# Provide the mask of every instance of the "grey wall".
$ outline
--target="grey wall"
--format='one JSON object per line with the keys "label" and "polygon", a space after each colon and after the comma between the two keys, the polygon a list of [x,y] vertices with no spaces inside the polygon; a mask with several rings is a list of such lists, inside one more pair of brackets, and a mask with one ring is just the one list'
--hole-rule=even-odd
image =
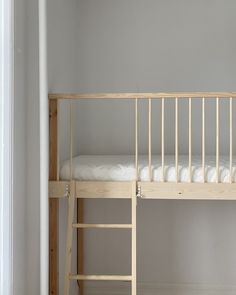
{"label": "grey wall", "polygon": [[[79,1],[77,17],[78,21],[77,35],[78,45],[77,55],[78,69],[77,90],[82,91],[125,91],[151,92],[172,91],[229,91],[235,89],[236,60],[234,52],[236,48],[234,19],[235,1],[229,1],[157,1],[90,1]],[[89,153],[95,154],[102,153],[133,153],[133,109],[131,103],[112,102],[105,105],[98,102],[93,102],[80,108],[78,119],[79,151],[84,154]],[[173,143],[173,124],[174,106],[167,102],[167,113],[172,114],[166,118],[166,149],[170,154]],[[200,102],[196,102],[193,128],[195,152],[200,153]],[[154,151],[159,149],[158,139],[156,135],[160,134],[160,114],[157,110],[158,106],[154,104],[153,126],[157,126],[155,130],[153,147]],[[141,115],[140,132],[143,138],[141,145],[141,152],[145,152],[146,148],[147,108]],[[187,133],[187,103],[182,102],[183,111],[180,115],[180,125]],[[207,127],[207,152],[213,151],[214,135]],[[186,135],[181,134],[180,148],[182,152],[186,152]],[[228,116],[226,102],[223,103],[221,114],[224,122]],[[208,114],[207,126],[214,121],[214,110],[209,110]],[[222,142],[228,141],[225,127],[221,126]],[[221,148],[224,153],[228,151],[226,146]],[[109,120],[109,124],[104,123],[105,119]]]}
{"label": "grey wall", "polygon": [[13,260],[14,262],[13,269],[13,288],[14,294],[39,294],[39,283],[40,279],[39,272],[40,267],[39,260],[39,177],[39,124],[38,101],[38,27],[37,23],[38,19],[38,0],[21,0],[15,2],[15,15],[14,19],[15,25],[15,65],[14,69],[15,73],[14,130],[14,220],[13,228],[14,240],[13,248],[14,254]]}
{"label": "grey wall", "polygon": [[26,230],[26,207],[27,203],[26,192],[26,130],[26,109],[25,111],[26,103],[26,25],[25,18],[26,0],[22,0],[18,1],[15,1],[14,10],[14,64],[14,89],[15,93],[14,108],[14,158],[13,163],[14,167],[13,184],[13,294],[26,295],[26,284],[27,254],[26,247],[27,249]]}
{"label": "grey wall", "polygon": [[[235,51],[236,47],[234,18],[236,6],[235,1],[212,0],[204,1],[185,0],[177,1],[132,0],[66,1],[49,1],[49,90],[54,91],[96,91],[139,91],[235,91],[236,64]],[[236,281],[234,250],[236,245],[234,230],[236,205],[231,202],[216,202],[138,201],[138,280],[142,282],[231,285]],[[92,101],[88,103],[80,102],[78,112],[76,150],[81,154],[124,153],[132,153],[134,138],[132,132],[134,111],[132,102],[121,103],[114,101],[109,103]],[[128,273],[129,243],[128,234],[95,232],[86,233],[86,270],[90,273]],[[91,221],[128,221],[128,204],[99,201],[94,204],[87,202],[85,216]],[[62,106],[62,119],[60,123],[62,128],[61,143],[62,159],[67,157],[68,148],[66,106]],[[61,223],[60,257],[63,257],[66,213],[65,201],[60,207]],[[199,153],[199,128],[200,104],[196,102],[194,138],[195,153]],[[146,106],[143,102],[140,127],[143,136],[142,151],[146,151]],[[214,136],[209,131],[213,129],[214,112],[207,123],[208,153],[213,151]],[[167,151],[171,153],[171,144],[173,140],[173,124],[171,114],[166,121],[168,130]],[[222,125],[222,152],[228,152],[227,136]],[[227,103],[222,102],[222,123],[227,119]],[[186,104],[181,117],[181,124],[186,132]],[[187,140],[185,135],[181,135],[181,149],[184,153]],[[154,149],[158,150],[158,136],[154,141]],[[63,274],[63,260],[61,259],[60,279]],[[153,123],[157,126],[160,118],[156,116]],[[169,112],[173,115],[173,107],[168,103]],[[61,280],[60,291],[63,284]]]}
{"label": "grey wall", "polygon": [[39,294],[40,278],[40,265],[39,261],[40,247],[40,221],[39,217],[40,197],[39,168],[39,102],[38,69],[38,1],[27,0],[26,18],[27,20],[27,91],[26,114],[27,129],[26,130],[27,134],[26,147],[27,155],[26,159],[27,175],[27,236],[27,255],[28,259],[27,264],[27,294]]}

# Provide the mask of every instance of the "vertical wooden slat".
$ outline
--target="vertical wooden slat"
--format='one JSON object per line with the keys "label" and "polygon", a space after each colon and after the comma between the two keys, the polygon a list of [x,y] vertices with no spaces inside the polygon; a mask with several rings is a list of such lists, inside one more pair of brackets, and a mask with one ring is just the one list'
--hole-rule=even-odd
{"label": "vertical wooden slat", "polygon": [[203,96],[202,101],[202,170],[203,182],[205,182],[205,99]]}
{"label": "vertical wooden slat", "polygon": [[165,102],[163,97],[162,100],[162,107],[161,105],[162,109],[161,120],[162,120],[161,125],[161,147],[162,157],[161,155],[162,159],[162,180],[164,183],[165,179],[164,162],[165,152],[165,133],[164,135],[165,129],[164,123],[165,121]]}
{"label": "vertical wooden slat", "polygon": [[[58,295],[58,199],[49,198],[49,203],[49,295]],[[57,170],[58,170],[57,166],[58,162],[57,149],[58,143],[57,145],[58,140],[57,136],[58,134],[58,122],[57,118],[58,104],[57,100],[50,100],[49,103],[49,164],[49,180],[57,180]]]}
{"label": "vertical wooden slat", "polygon": [[59,126],[60,112],[60,100],[58,100],[57,111],[57,127],[58,125],[57,132],[57,180],[59,180],[60,176],[60,130]]}
{"label": "vertical wooden slat", "polygon": [[193,99],[189,98],[189,182],[192,182],[192,100]]}
{"label": "vertical wooden slat", "polygon": [[138,162],[138,136],[139,134],[138,130],[139,132],[138,125],[138,100],[136,97],[135,102],[135,161],[136,177],[136,181],[140,180],[139,179]]}
{"label": "vertical wooden slat", "polygon": [[217,96],[216,101],[216,181],[218,184],[219,180],[219,99]]}
{"label": "vertical wooden slat", "polygon": [[70,101],[70,116],[69,114],[70,126],[69,124],[70,128],[70,180],[72,180],[73,176],[73,122],[74,124],[73,119],[73,108],[72,101]]}
{"label": "vertical wooden slat", "polygon": [[75,183],[72,179],[70,182],[70,191],[68,201],[68,209],[67,228],[67,235],[66,246],[65,265],[65,269],[64,288],[64,295],[70,295],[70,280],[71,268],[72,248],[73,232],[73,228],[72,226],[74,217],[74,213],[75,193]]}
{"label": "vertical wooden slat", "polygon": [[149,106],[149,120],[148,120],[149,122],[148,127],[149,141],[148,145],[149,149],[148,156],[149,154],[149,180],[152,181],[152,102],[150,98],[149,98],[148,102]]}
{"label": "vertical wooden slat", "polygon": [[[81,275],[84,274],[84,230],[81,228],[77,230],[77,273]],[[77,198],[77,223],[80,224],[84,223],[84,199],[80,198]],[[84,293],[84,282],[82,281],[78,281],[79,291],[79,295],[83,295]]]}
{"label": "vertical wooden slat", "polygon": [[132,204],[131,205],[132,209],[131,215],[132,213],[132,233],[131,250],[132,256],[131,254],[132,266],[132,271],[131,269],[132,277],[132,284],[131,288],[132,288],[131,294],[134,295],[136,295],[137,291],[137,286],[136,288],[137,283],[136,276],[137,276],[136,265],[136,211],[137,207],[136,186],[136,182],[133,182],[132,185],[132,201],[131,199]]}
{"label": "vertical wooden slat", "polygon": [[175,101],[175,162],[176,178],[176,182],[180,181],[179,180],[178,162],[178,99],[176,96]]}
{"label": "vertical wooden slat", "polygon": [[[84,229],[80,228],[81,229],[77,229],[77,273],[81,275],[84,273]],[[70,167],[72,168],[73,150],[73,137],[75,133],[74,130],[74,122],[74,109],[71,100],[70,105]],[[78,197],[77,202],[77,223],[81,223],[81,225],[84,221],[84,199]],[[84,282],[79,280],[77,281],[79,289],[78,291],[79,295],[83,295],[84,293]],[[72,180],[73,172],[71,168],[70,171],[70,176]]]}
{"label": "vertical wooden slat", "polygon": [[232,121],[233,117],[232,110],[232,97],[230,97],[230,101],[228,102],[230,102],[229,107],[230,105],[230,111],[229,109],[230,113],[230,140],[229,161],[230,162],[229,167],[230,173],[229,178],[229,182],[232,183],[232,166],[233,150],[233,126]]}

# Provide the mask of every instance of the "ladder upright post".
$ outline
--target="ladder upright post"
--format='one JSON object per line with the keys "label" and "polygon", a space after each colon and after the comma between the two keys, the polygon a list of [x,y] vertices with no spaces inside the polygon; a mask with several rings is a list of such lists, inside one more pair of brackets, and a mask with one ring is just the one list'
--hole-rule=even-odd
{"label": "ladder upright post", "polygon": [[132,225],[132,243],[131,241],[132,247],[132,258],[131,256],[132,264],[132,272],[131,293],[132,295],[136,295],[137,293],[137,282],[136,277],[137,273],[136,256],[136,215],[137,205],[136,186],[136,182],[133,182],[132,187],[132,198],[131,203]]}
{"label": "ladder upright post", "polygon": [[72,226],[74,217],[75,195],[75,181],[71,180],[73,181],[70,181],[70,190],[68,198],[68,212],[67,231],[66,251],[65,260],[65,266],[64,295],[69,295],[70,285],[71,262],[72,252],[73,229]]}
{"label": "ladder upright post", "polygon": [[[58,270],[59,266],[58,259],[58,242],[59,232],[58,228],[59,228],[58,214],[59,208],[59,200],[56,198],[50,198],[49,201],[49,295],[58,295]],[[59,166],[58,155],[59,151],[58,146],[58,110],[59,104],[57,100],[49,100],[49,160],[50,158],[49,167],[49,180],[58,180],[58,174]]]}

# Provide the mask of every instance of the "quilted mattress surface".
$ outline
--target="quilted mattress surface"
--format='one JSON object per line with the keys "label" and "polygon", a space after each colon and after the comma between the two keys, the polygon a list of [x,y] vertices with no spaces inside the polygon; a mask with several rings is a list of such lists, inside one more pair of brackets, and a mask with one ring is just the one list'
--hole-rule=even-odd
{"label": "quilted mattress surface", "polygon": [[[130,181],[135,180],[136,176],[135,163],[135,159],[133,155],[82,155],[73,158],[72,165],[72,170],[73,178],[78,180],[97,181]],[[216,161],[215,156],[206,156],[205,163],[205,178],[206,182],[216,182]],[[169,156],[165,155],[165,162],[164,173],[165,181],[172,182],[176,182],[175,160],[174,156]],[[201,156],[194,156],[192,159],[192,182],[202,182],[203,178]],[[189,180],[188,156],[179,156],[179,182],[188,182]],[[139,157],[139,181],[149,181],[148,155],[144,155]],[[220,158],[219,172],[220,182],[226,183],[229,182],[229,158],[222,156]],[[154,181],[162,181],[162,172],[161,157],[153,155],[152,158],[152,172]],[[60,171],[60,178],[67,181],[70,177],[70,161],[68,160],[63,162]],[[233,182],[236,182],[236,166],[233,164]]]}

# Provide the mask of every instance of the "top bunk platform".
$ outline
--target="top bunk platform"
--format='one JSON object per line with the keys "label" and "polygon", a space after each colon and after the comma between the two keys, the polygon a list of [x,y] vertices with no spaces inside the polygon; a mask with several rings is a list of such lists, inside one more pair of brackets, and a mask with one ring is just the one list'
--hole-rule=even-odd
{"label": "top bunk platform", "polygon": [[[77,198],[92,197],[129,197],[134,185],[136,186],[137,196],[145,198],[166,199],[213,199],[236,200],[236,171],[234,157],[235,135],[234,131],[235,121],[235,105],[236,92],[181,92],[165,93],[159,93],[49,93],[50,107],[49,117],[50,151],[50,179],[58,183],[53,183],[54,189],[59,189],[60,194],[53,192],[50,197],[62,194],[70,183],[75,182]],[[81,156],[74,158],[74,141],[77,130],[74,121],[73,104],[69,101],[80,99],[130,99],[134,100],[133,120],[134,156],[107,156],[103,157]],[[60,172],[60,157],[58,147],[59,128],[57,128],[59,115],[57,101],[63,99],[67,100],[71,103],[68,109],[69,120],[69,140],[70,160],[64,164]],[[186,145],[187,155],[181,156],[179,133],[183,133],[183,126],[180,122],[181,117],[179,100],[184,99],[188,102],[186,117],[184,133],[187,140]],[[169,149],[174,151],[173,156],[168,156],[167,151],[166,140],[169,130],[165,123],[169,116],[168,110],[165,106],[165,99],[173,99],[173,110],[171,119],[173,124],[173,131],[170,135],[174,137]],[[148,103],[147,113],[143,114],[147,128],[145,134],[142,134],[139,124],[142,105],[138,103],[140,99],[146,99]],[[200,156],[195,157],[192,146],[194,134],[193,124],[197,124],[200,134]],[[213,156],[206,156],[206,142],[208,138],[206,132],[206,126],[211,118],[211,129]],[[160,156],[153,155],[153,135],[158,133],[160,137]],[[226,155],[221,151],[222,133],[222,124],[228,136],[226,144]],[[147,154],[144,159],[140,153],[139,147],[143,140],[147,141]],[[192,98],[200,99],[197,122],[193,120],[193,115],[197,114],[197,110],[192,103]],[[214,114],[210,117],[205,105],[205,99],[213,99],[214,104],[208,104]],[[156,108],[152,108],[152,99],[161,99],[161,104]],[[159,127],[158,132],[152,118],[157,115],[158,110]],[[227,116],[223,117],[222,107],[227,108]]]}

